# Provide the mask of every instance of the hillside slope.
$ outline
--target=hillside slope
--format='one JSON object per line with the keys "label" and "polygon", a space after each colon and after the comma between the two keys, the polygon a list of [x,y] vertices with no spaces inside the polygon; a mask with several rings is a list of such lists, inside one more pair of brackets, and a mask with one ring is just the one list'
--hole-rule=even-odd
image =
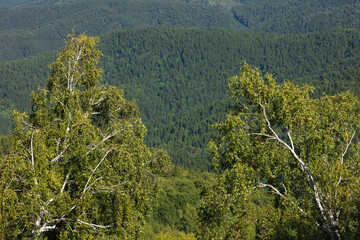
{"label": "hillside slope", "polygon": [[[163,147],[169,150],[174,163],[184,166],[205,169],[210,166],[207,144],[213,134],[209,124],[219,121],[228,105],[226,81],[228,77],[237,74],[243,60],[268,72],[274,73],[279,82],[288,79],[301,84],[305,82],[318,86],[317,94],[323,92],[332,93],[348,89],[359,95],[360,32],[356,30],[335,30],[303,35],[285,35],[261,33],[244,33],[236,31],[187,28],[149,28],[117,31],[101,36],[101,48],[104,55],[100,63],[104,69],[103,81],[124,89],[128,99],[135,99],[140,108],[142,118],[148,129],[147,143],[151,146]],[[47,65],[55,58],[54,53],[41,55],[27,59],[0,64],[0,95],[2,103],[2,121],[9,121],[9,113],[7,109],[14,107],[23,111],[30,111],[28,101],[30,92],[44,83],[48,75]],[[9,131],[10,125],[3,124],[2,132]]]}
{"label": "hillside slope", "polygon": [[334,28],[351,28],[360,29],[360,3],[355,0],[338,1],[334,0],[255,0],[130,0],[41,0],[33,1],[18,0],[11,3],[7,1],[0,3],[0,8],[15,6],[20,6],[7,9],[0,9],[0,57],[0,61],[16,60],[35,55],[39,53],[57,49],[63,45],[63,39],[73,30],[77,33],[85,32],[90,35],[100,35],[118,29],[134,28],[152,26],[174,26],[208,28],[217,28],[256,32],[297,33],[308,33],[327,30]]}
{"label": "hillside slope", "polygon": [[358,20],[360,17],[360,2],[357,0],[301,0],[264,0],[260,1],[248,1],[248,4],[235,5],[232,9],[234,16],[239,22],[249,30],[254,31],[258,31],[282,33],[286,34],[291,33],[307,33],[326,30],[333,28],[354,28],[359,29],[360,23]]}
{"label": "hillside slope", "polygon": [[213,28],[230,28],[238,24],[232,16],[232,13],[224,9],[213,6],[192,4],[157,2],[151,2],[135,0],[90,0],[85,3],[81,1],[69,4],[55,4],[49,5],[31,6],[19,8],[0,10],[0,48],[3,49],[0,53],[0,61],[6,61],[19,59],[31,56],[40,52],[55,50],[63,45],[63,39],[74,30],[75,32],[80,33],[85,32],[90,35],[100,35],[113,30],[117,29],[164,25],[169,26],[179,26]]}

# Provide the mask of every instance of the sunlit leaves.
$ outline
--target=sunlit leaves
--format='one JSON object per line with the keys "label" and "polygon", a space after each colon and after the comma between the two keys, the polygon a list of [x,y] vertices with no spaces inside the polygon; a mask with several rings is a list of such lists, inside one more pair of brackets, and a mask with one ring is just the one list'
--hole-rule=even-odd
{"label": "sunlit leaves", "polygon": [[0,161],[1,171],[8,173],[1,180],[1,194],[4,198],[1,203],[7,205],[1,213],[1,222],[6,226],[10,226],[15,230],[5,233],[4,237],[47,237],[52,239],[63,238],[92,239],[106,234],[117,235],[123,238],[141,238],[145,215],[149,212],[151,196],[155,195],[156,176],[168,162],[167,154],[161,150],[151,151],[144,143],[146,128],[141,122],[135,102],[129,102],[125,100],[123,91],[112,86],[97,86],[102,71],[96,67],[101,53],[96,48],[99,39],[82,35],[78,36],[70,35],[65,49],[59,53],[57,60],[51,66],[52,70],[47,89],[40,89],[31,95],[32,111],[30,116],[14,111],[15,127],[12,136],[13,152]]}
{"label": "sunlit leaves", "polygon": [[[359,212],[354,208],[359,200],[359,194],[355,186],[360,179],[358,151],[359,147],[358,134],[360,126],[360,101],[349,92],[340,93],[333,96],[325,95],[319,98],[311,98],[312,87],[306,86],[298,87],[288,81],[278,85],[269,73],[263,77],[258,69],[251,68],[248,64],[244,63],[241,74],[230,78],[228,84],[234,104],[225,121],[214,125],[221,135],[210,143],[216,167],[222,174],[217,185],[206,192],[200,211],[220,211],[219,215],[201,219],[205,230],[217,221],[221,226],[222,237],[235,237],[232,229],[224,230],[225,219],[218,217],[231,209],[238,208],[243,211],[244,219],[251,213],[247,210],[249,196],[258,189],[267,189],[268,194],[275,196],[274,206],[278,215],[276,222],[264,227],[272,229],[269,235],[258,229],[259,236],[282,238],[321,238],[325,237],[338,238],[342,235],[351,237],[358,232],[353,228],[349,229],[348,225],[354,226]],[[268,216],[257,216],[259,223],[269,222]],[[234,201],[227,201],[232,197],[243,199],[234,207]],[[216,194],[218,203],[214,205],[213,198],[208,199],[212,194]],[[227,221],[241,217],[230,213]],[[226,190],[226,194],[219,193],[219,187]],[[307,234],[303,229],[310,229]]]}

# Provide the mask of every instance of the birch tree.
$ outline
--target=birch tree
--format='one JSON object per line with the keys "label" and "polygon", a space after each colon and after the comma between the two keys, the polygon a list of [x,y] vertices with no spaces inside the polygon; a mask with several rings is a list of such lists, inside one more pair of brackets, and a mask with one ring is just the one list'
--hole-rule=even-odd
{"label": "birch tree", "polygon": [[146,128],[142,123],[135,103],[125,100],[123,91],[112,86],[97,84],[101,76],[101,70],[96,67],[101,54],[97,48],[98,38],[82,35],[78,36],[70,35],[66,47],[59,54],[57,59],[51,66],[51,74],[46,89],[41,89],[31,94],[32,111],[30,115],[14,111],[15,128],[12,134],[12,152],[2,158],[0,163],[1,187],[1,232],[0,237],[8,239],[15,238],[30,238],[34,239],[46,237],[52,239],[84,238],[88,239],[97,238],[103,235],[114,235],[121,238],[141,238],[145,215],[149,212],[149,203],[156,186],[156,176],[167,162],[167,155],[159,150],[150,150],[144,143]]}
{"label": "birch tree", "polygon": [[269,73],[262,77],[259,71],[245,63],[239,76],[230,77],[228,84],[234,104],[225,121],[214,125],[221,135],[210,143],[215,165],[222,173],[216,186],[209,190],[204,194],[200,208],[200,214],[202,221],[203,236],[217,234],[217,238],[238,238],[246,235],[249,214],[246,209],[250,197],[258,191],[265,191],[274,199],[272,207],[266,209],[268,218],[257,219],[256,231],[259,238],[294,239],[352,239],[359,235],[359,195],[360,165],[358,136],[360,124],[360,101],[348,91],[332,96],[324,95],[319,98],[311,98],[312,87],[308,86],[298,87],[288,81],[279,85]]}

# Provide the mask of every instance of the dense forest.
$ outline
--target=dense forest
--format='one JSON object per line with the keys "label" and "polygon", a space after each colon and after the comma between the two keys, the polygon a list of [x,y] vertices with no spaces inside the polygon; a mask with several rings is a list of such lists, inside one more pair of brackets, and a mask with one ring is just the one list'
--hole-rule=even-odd
{"label": "dense forest", "polygon": [[[151,26],[172,26],[233,29],[245,31],[288,33],[307,33],[326,30],[334,28],[359,28],[359,12],[360,4],[356,0],[337,1],[333,0],[293,1],[285,0],[257,1],[209,0],[163,0],[159,1],[145,0],[111,0],[101,1],[97,0],[49,1],[36,1],[19,1],[19,6],[8,9],[1,9],[17,2],[5,3],[0,8],[0,46],[2,50],[0,54],[0,61],[5,61],[19,59],[30,56],[43,51],[55,50],[63,45],[63,40],[73,29],[79,33],[86,32],[92,35],[100,35],[113,30]],[[30,4],[20,4],[21,2]]]}
{"label": "dense forest", "polygon": [[[242,61],[246,59],[249,63],[259,67],[264,71],[274,74],[279,82],[289,79],[300,84],[308,83],[318,87],[317,95],[323,92],[332,93],[347,90],[359,95],[358,80],[358,58],[360,51],[360,33],[356,30],[333,30],[303,35],[285,35],[262,33],[246,33],[230,30],[195,29],[163,27],[116,31],[102,36],[100,47],[104,55],[100,63],[104,71],[102,81],[124,89],[127,98],[136,100],[142,114],[142,118],[148,129],[147,142],[150,146],[166,148],[169,152],[173,163],[186,167],[209,169],[210,165],[207,144],[213,133],[209,125],[220,120],[228,104],[226,81],[229,77],[238,73]],[[44,86],[48,72],[48,65],[54,58],[54,52],[12,62],[0,63],[1,95],[4,102],[2,114],[3,122],[11,123],[11,113],[5,110],[14,107],[22,111],[30,111],[29,95],[40,86]],[[3,125],[3,132],[9,132],[11,125]],[[338,83],[339,76],[343,77],[341,87]]]}
{"label": "dense forest", "polygon": [[[124,90],[124,98],[139,109],[139,113],[126,112],[125,116],[138,117],[147,129],[143,142],[152,150],[163,149],[168,153],[172,163],[160,171],[149,169],[144,171],[154,172],[157,183],[148,183],[157,190],[157,197],[153,196],[139,212],[144,211],[147,225],[141,230],[150,239],[240,238],[247,239],[280,237],[286,239],[327,238],[326,235],[317,235],[315,228],[311,228],[311,235],[306,235],[300,226],[309,226],[297,219],[291,219],[289,225],[279,223],[292,214],[289,208],[294,207],[282,202],[282,197],[267,194],[266,189],[291,185],[271,182],[273,175],[259,174],[264,178],[254,181],[264,190],[245,195],[237,187],[232,171],[245,162],[233,160],[225,154],[220,157],[217,152],[225,151],[232,153],[232,148],[227,146],[234,139],[222,140],[216,137],[227,131],[220,130],[216,123],[229,124],[228,129],[232,128],[229,117],[245,110],[233,99],[238,97],[228,85],[228,79],[244,72],[244,61],[258,68],[261,75],[268,73],[272,75],[279,86],[286,86],[289,81],[300,87],[308,84],[316,87],[308,93],[311,99],[324,99],[348,90],[356,96],[360,96],[359,80],[360,58],[360,2],[355,0],[336,1],[332,0],[152,0],[101,0],[20,0],[16,1],[1,1],[0,6],[0,111],[0,152],[7,156],[15,148],[14,129],[19,123],[13,122],[13,109],[28,113],[33,122],[33,113],[39,109],[34,104],[34,96],[31,92],[48,86],[54,70],[52,63],[58,60],[60,50],[70,41],[69,34],[86,34],[90,36],[99,36],[98,47],[102,54],[98,64],[102,72],[99,84],[106,86],[110,85]],[[227,200],[215,197],[211,194],[245,198],[244,202],[237,202],[240,212],[233,211]],[[352,236],[357,225],[347,216],[349,228],[341,230],[344,236]],[[273,119],[278,125],[275,130],[280,131],[283,118]],[[284,140],[287,128],[283,128],[278,141]],[[261,229],[263,225],[272,229],[267,234]],[[277,219],[277,223],[266,225],[270,218]],[[275,97],[268,100],[283,107]],[[214,149],[215,143],[209,143],[212,139],[216,139],[219,149]],[[215,161],[229,161],[224,165],[218,166]],[[360,213],[342,210],[355,217]],[[257,166],[252,166],[251,171],[263,171]],[[219,211],[217,215],[210,219],[211,211]],[[354,137],[342,146],[349,147]],[[326,227],[324,222],[323,232],[333,232]],[[301,195],[298,189],[295,195],[296,200]],[[249,183],[245,176],[242,187]],[[224,225],[221,231],[215,227],[220,224]],[[350,150],[350,155],[355,157],[355,150]],[[300,201],[297,208],[306,207]],[[300,150],[306,155],[310,150]],[[0,172],[10,165],[2,166]],[[213,205],[218,202],[223,208]],[[292,98],[284,93],[284,98]],[[257,139],[254,144],[262,144]]]}

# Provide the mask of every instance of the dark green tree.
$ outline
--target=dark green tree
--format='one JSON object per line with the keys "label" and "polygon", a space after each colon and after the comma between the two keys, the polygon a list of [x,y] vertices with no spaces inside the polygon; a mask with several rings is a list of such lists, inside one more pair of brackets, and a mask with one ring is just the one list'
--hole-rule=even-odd
{"label": "dark green tree", "polygon": [[97,48],[98,38],[81,35],[77,37],[73,33],[70,37],[64,50],[60,52],[57,59],[51,66],[52,71],[46,89],[40,89],[31,95],[32,111],[30,115],[14,111],[15,128],[12,134],[12,152],[1,159],[0,165],[1,187],[0,238],[38,238],[47,237],[52,239],[63,238],[93,238],[103,235],[114,235],[124,238],[141,238],[145,215],[149,212],[150,200],[156,188],[156,177],[167,162],[167,156],[165,152],[158,150],[151,151],[144,143],[146,128],[141,122],[135,103],[126,101],[122,90],[107,85],[103,86],[96,85],[101,76],[101,70],[96,67],[101,54]]}
{"label": "dark green tree", "polygon": [[[234,106],[224,122],[215,124],[215,128],[219,130],[221,136],[210,143],[216,166],[222,173],[217,184],[204,195],[200,208],[203,236],[214,234],[219,238],[236,238],[250,232],[249,226],[256,229],[259,237],[282,239],[352,239],[359,235],[359,203],[360,197],[358,187],[360,181],[359,148],[358,134],[360,126],[360,101],[348,91],[331,96],[325,95],[316,99],[310,97],[312,88],[308,86],[298,87],[291,83],[277,84],[269,73],[263,78],[259,71],[244,63],[241,75],[229,78],[228,85],[234,101]],[[274,198],[273,204],[267,208],[268,215],[261,218],[255,217],[257,226],[250,226],[251,214],[255,212],[249,210],[249,197],[257,192],[265,190]]]}

